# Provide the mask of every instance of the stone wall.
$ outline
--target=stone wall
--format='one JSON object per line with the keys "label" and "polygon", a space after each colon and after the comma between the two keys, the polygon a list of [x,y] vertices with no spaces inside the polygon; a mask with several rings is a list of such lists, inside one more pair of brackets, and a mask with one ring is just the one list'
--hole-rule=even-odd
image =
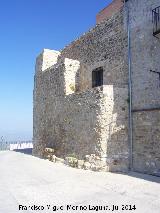
{"label": "stone wall", "polygon": [[[49,147],[54,148],[56,156],[63,158],[70,155],[76,155],[78,159],[84,159],[85,155],[95,154],[108,166],[110,171],[120,171],[128,169],[128,109],[127,66],[126,59],[127,39],[124,31],[123,10],[122,10],[110,19],[98,25],[59,52],[51,51],[44,51],[37,59],[37,69],[35,77],[34,98],[34,145],[33,154],[42,157],[45,147]],[[92,88],[92,71],[98,67],[102,67],[104,72],[104,85],[96,88]]]}
{"label": "stone wall", "polygon": [[134,158],[133,165],[135,170],[140,172],[147,173],[160,176],[160,110],[156,110],[154,111],[146,111],[134,113],[133,118],[134,127],[133,132],[134,132],[133,137],[133,142],[134,140],[133,147],[133,160]]}
{"label": "stone wall", "polygon": [[116,85],[122,87],[128,85],[128,80],[127,57],[127,35],[124,29],[124,22],[123,9],[109,19],[101,23],[96,25],[95,27],[67,46],[61,51],[61,58],[65,59],[66,58],[76,60],[80,62],[80,68],[77,73],[77,77],[79,84],[79,90],[83,91],[87,89],[92,88],[92,71],[98,67],[103,67],[104,71],[104,85]]}
{"label": "stone wall", "polygon": [[132,62],[131,66],[132,70],[133,92],[133,109],[151,108],[156,106],[160,106],[160,85],[159,76],[156,74],[149,71],[151,70],[160,71],[159,65],[160,51],[160,39],[154,38],[153,34],[152,11],[155,7],[160,6],[160,0],[140,0],[142,1],[134,0],[130,0],[127,4],[129,5],[130,13],[131,35],[131,52]]}
{"label": "stone wall", "polygon": [[[130,0],[126,3],[130,11],[131,45],[131,63],[132,77],[133,117],[133,162],[134,170],[148,173],[153,174],[157,174],[160,169],[160,160],[158,156],[160,153],[160,139],[158,131],[160,123],[159,122],[159,111],[154,111],[154,108],[160,108],[160,82],[158,74],[153,73],[150,70],[160,71],[159,61],[160,57],[160,40],[153,36],[152,9],[160,5],[160,0]],[[147,109],[150,111],[145,111]]]}
{"label": "stone wall", "polygon": [[[128,91],[127,88],[114,87],[111,85],[90,89],[80,93],[76,93],[65,96],[59,94],[56,97],[52,87],[47,87],[48,83],[48,79],[43,77],[44,73],[40,76],[43,80],[42,86],[44,98],[40,99],[35,102],[35,116],[37,120],[36,123],[35,133],[34,137],[36,141],[34,145],[34,154],[43,156],[43,153],[39,153],[39,149],[43,151],[45,147],[50,147],[54,148],[56,156],[63,158],[67,156],[74,155],[79,159],[84,159],[85,155],[94,154],[98,156],[110,166],[109,170],[126,170],[128,167],[128,142],[127,131],[128,118],[127,120],[128,108],[127,95]],[[38,113],[40,109],[42,113]],[[40,130],[37,133],[36,129]],[[40,104],[41,108],[39,109]]]}

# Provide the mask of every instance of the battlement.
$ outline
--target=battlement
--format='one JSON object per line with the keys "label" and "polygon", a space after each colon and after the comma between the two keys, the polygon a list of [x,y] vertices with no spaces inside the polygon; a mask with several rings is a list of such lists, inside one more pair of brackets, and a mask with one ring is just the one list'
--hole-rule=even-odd
{"label": "battlement", "polygon": [[59,55],[60,55],[60,52],[58,51],[47,49],[43,49],[43,50],[37,58],[36,61],[36,72],[43,71],[44,71],[48,68],[55,65],[57,63]]}

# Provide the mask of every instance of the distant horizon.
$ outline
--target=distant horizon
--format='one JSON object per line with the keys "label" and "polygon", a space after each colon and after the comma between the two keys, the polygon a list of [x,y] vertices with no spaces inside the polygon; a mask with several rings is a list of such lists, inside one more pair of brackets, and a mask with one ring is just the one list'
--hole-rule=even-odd
{"label": "distant horizon", "polygon": [[8,133],[4,134],[6,133],[0,135],[0,141],[1,143],[3,137],[3,141],[32,141],[33,137],[32,139],[32,135],[29,134],[31,134],[30,132],[26,133],[18,132],[20,133],[15,132],[13,133]]}

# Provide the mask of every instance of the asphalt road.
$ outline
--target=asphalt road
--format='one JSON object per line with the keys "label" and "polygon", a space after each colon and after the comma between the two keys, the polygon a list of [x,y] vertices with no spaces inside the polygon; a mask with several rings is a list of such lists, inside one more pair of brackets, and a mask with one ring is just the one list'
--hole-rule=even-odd
{"label": "asphalt road", "polygon": [[[151,213],[160,213],[160,178],[136,173],[122,174],[117,174],[101,172],[100,173],[75,169],[59,164],[55,164],[48,161],[36,158],[30,155],[11,151],[0,151],[0,213],[42,212],[45,213],[55,212],[62,213],[73,212],[77,213],[96,212],[112,212]],[[104,210],[100,210],[101,207]]]}

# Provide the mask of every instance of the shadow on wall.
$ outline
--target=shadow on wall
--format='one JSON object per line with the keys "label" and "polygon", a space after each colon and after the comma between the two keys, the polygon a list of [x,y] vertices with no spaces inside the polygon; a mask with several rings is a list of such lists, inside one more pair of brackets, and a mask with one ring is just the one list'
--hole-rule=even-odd
{"label": "shadow on wall", "polygon": [[109,171],[117,172],[120,171],[124,171],[124,172],[128,171],[129,167],[129,161],[128,140],[128,103],[127,99],[128,95],[128,89],[126,86],[122,87],[120,87],[116,85],[106,85],[108,86],[104,86],[104,90],[103,92],[105,100],[105,103],[103,111],[104,116],[101,119],[102,127],[101,132],[102,130],[102,147],[105,147],[105,143],[106,145],[106,153],[104,154],[104,158],[106,158],[106,162],[109,167]]}

